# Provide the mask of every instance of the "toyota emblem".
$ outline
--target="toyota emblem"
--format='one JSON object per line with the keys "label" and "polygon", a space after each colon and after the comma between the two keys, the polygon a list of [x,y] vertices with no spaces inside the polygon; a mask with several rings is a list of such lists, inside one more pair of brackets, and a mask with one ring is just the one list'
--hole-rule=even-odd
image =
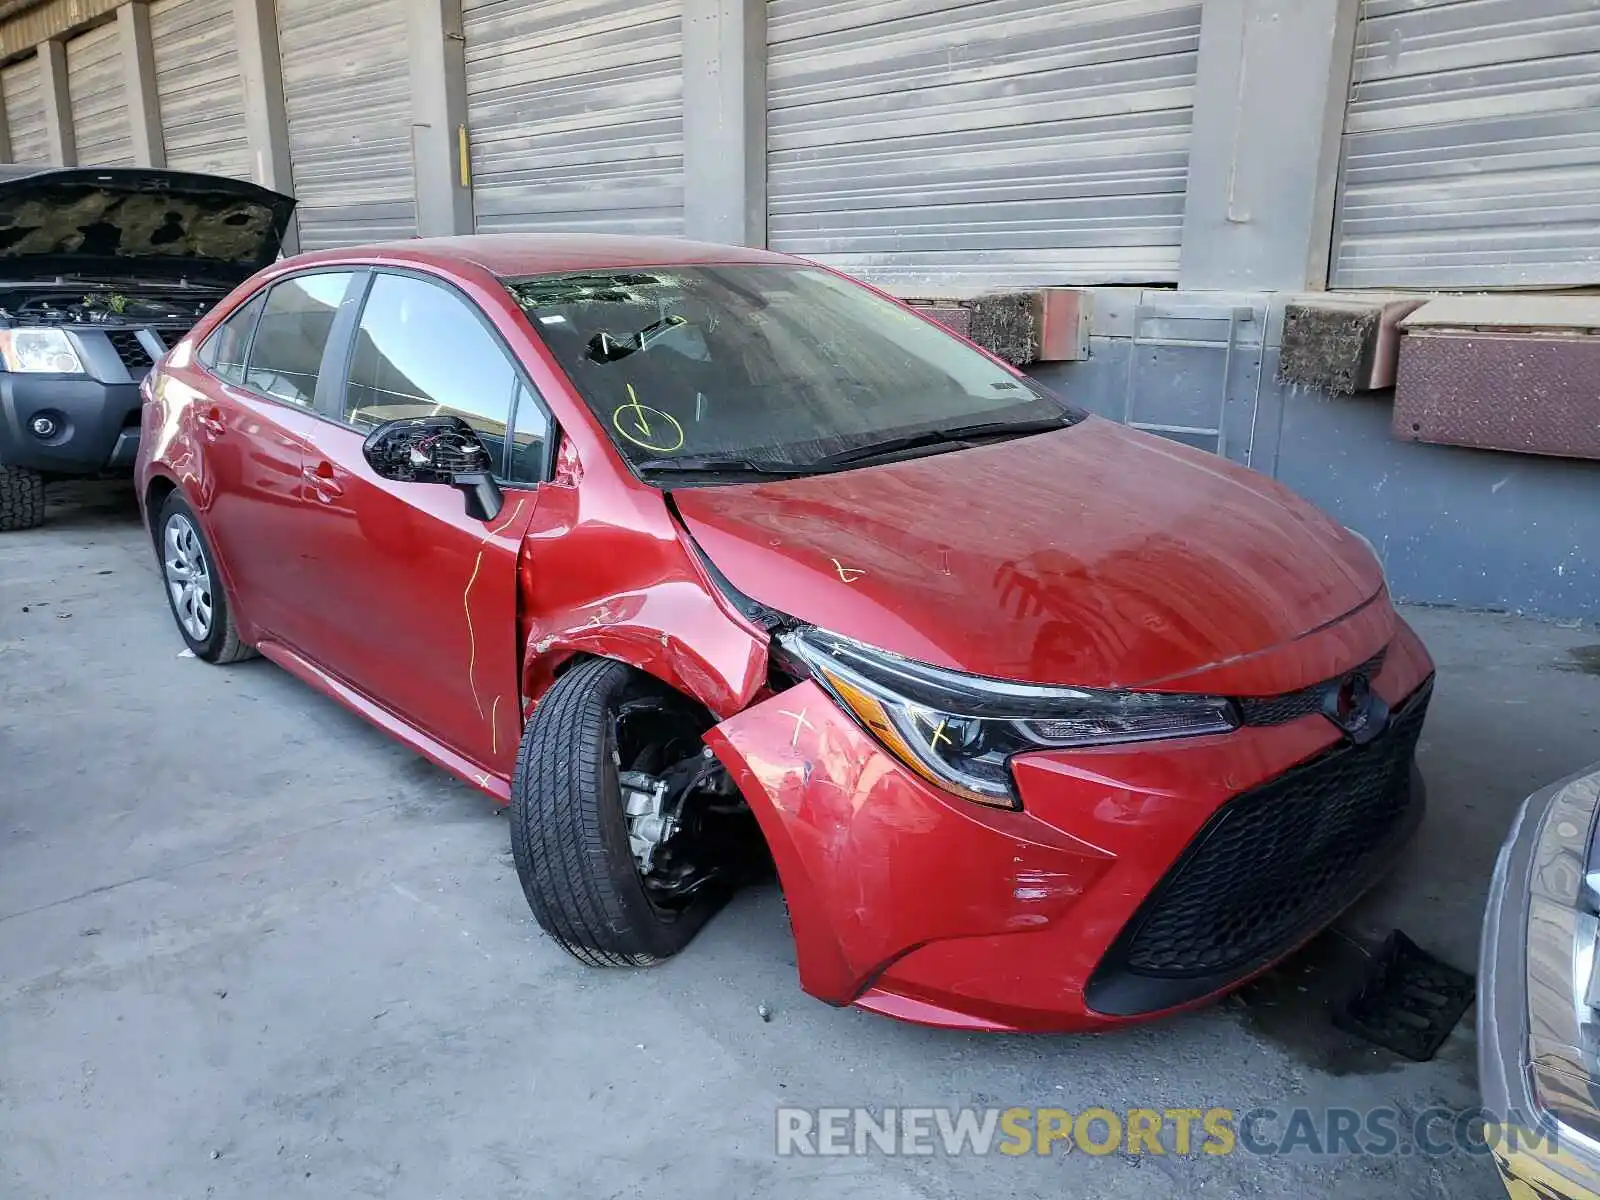
{"label": "toyota emblem", "polygon": [[1323,711],[1325,716],[1344,733],[1349,740],[1358,745],[1368,743],[1382,733],[1387,726],[1389,717],[1388,705],[1372,690],[1370,677],[1364,672],[1355,672],[1328,687],[1324,697]]}

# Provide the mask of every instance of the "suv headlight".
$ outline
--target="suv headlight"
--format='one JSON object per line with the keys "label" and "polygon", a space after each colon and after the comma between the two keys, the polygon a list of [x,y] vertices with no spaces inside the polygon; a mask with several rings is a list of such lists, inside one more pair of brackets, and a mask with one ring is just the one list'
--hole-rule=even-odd
{"label": "suv headlight", "polygon": [[827,691],[899,760],[929,782],[971,800],[1000,807],[1020,808],[1008,761],[1014,754],[1031,750],[1099,745],[1230,732],[1240,723],[1233,703],[1217,697],[1072,688],[1017,683],[957,672],[907,659],[813,627],[780,636],[782,647],[802,662]]}
{"label": "suv headlight", "polygon": [[83,374],[84,369],[73,344],[64,331],[52,328],[25,328],[0,331],[0,358],[9,372]]}

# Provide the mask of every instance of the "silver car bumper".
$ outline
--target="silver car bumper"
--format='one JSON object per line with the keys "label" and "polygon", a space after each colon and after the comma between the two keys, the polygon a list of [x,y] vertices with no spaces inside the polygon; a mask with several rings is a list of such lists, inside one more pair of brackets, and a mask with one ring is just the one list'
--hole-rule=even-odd
{"label": "silver car bumper", "polygon": [[[1536,1103],[1529,1070],[1530,1017],[1529,920],[1535,890],[1545,892],[1548,872],[1571,873],[1571,861],[1555,862],[1553,820],[1570,828],[1582,816],[1584,832],[1590,827],[1600,789],[1600,765],[1536,792],[1525,801],[1499,854],[1490,889],[1480,948],[1477,1013],[1479,1075],[1484,1108],[1501,1126],[1502,1136],[1494,1157],[1511,1196],[1523,1200],[1541,1197],[1600,1198],[1600,1144],[1557,1119]],[[1557,998],[1547,988],[1535,995],[1534,1008],[1561,1000],[1571,1009],[1572,997]],[[1534,948],[1535,956],[1564,952],[1556,941]],[[1559,854],[1570,861],[1570,846]]]}

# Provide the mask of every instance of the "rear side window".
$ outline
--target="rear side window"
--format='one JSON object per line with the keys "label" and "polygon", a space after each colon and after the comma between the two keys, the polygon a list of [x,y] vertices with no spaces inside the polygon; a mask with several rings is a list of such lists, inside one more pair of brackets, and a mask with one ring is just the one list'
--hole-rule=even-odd
{"label": "rear side window", "polygon": [[229,317],[210,334],[199,353],[199,361],[214,374],[226,381],[236,384],[243,384],[245,375],[245,357],[250,345],[250,338],[265,301],[265,294],[258,294]]}
{"label": "rear side window", "polygon": [[246,380],[249,387],[286,402],[309,407],[314,399],[323,355],[338,311],[352,277],[350,272],[325,272],[294,277],[275,284],[269,291],[250,351]]}

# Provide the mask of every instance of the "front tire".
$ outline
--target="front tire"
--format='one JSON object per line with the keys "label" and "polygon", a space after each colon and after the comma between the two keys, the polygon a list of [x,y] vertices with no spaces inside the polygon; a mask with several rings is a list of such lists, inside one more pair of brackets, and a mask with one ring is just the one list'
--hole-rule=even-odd
{"label": "front tire", "polygon": [[680,904],[665,903],[648,890],[632,851],[619,776],[623,770],[651,770],[668,764],[642,762],[636,738],[621,736],[621,718],[647,709],[677,723],[673,752],[699,753],[699,735],[707,724],[685,714],[687,707],[656,682],[620,662],[598,659],[578,664],[563,674],[543,697],[525,731],[514,775],[510,816],[512,851],[524,894],[541,928],[574,957],[592,966],[647,966],[678,953],[725,900],[730,890],[720,880],[695,891]]}
{"label": "front tire", "polygon": [[28,468],[0,465],[0,532],[20,531],[35,528],[43,523],[45,512],[45,485],[43,475],[38,471]]}
{"label": "front tire", "polygon": [[156,522],[156,544],[166,597],[182,638],[196,657],[219,666],[255,656],[255,651],[241,640],[211,549],[205,539],[198,519],[178,491],[173,491],[162,506]]}

